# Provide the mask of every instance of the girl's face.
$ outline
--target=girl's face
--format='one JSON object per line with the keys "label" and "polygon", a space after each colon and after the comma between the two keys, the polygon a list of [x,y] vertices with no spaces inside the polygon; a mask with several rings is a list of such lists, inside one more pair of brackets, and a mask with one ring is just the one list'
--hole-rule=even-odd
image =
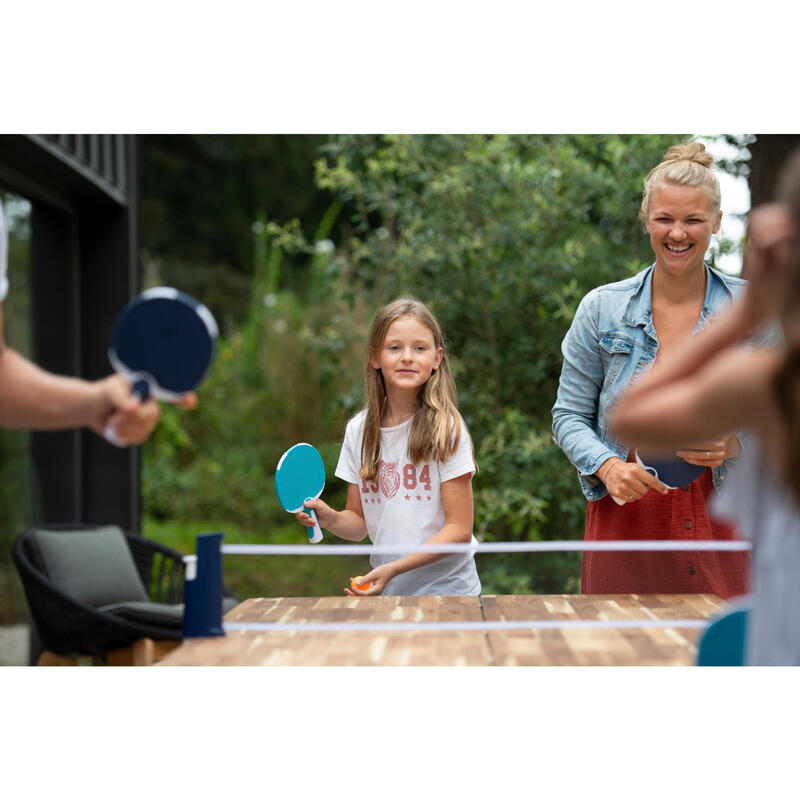
{"label": "girl's face", "polygon": [[388,328],[382,346],[370,359],[370,364],[373,368],[381,370],[387,390],[412,391],[416,394],[440,363],[443,356],[443,349],[435,345],[433,331],[414,316],[405,316],[395,320]]}
{"label": "girl's face", "polygon": [[719,230],[722,213],[713,214],[708,194],[702,188],[665,183],[653,189],[646,225],[657,267],[677,277],[693,273],[703,268],[705,254],[710,244],[711,235]]}

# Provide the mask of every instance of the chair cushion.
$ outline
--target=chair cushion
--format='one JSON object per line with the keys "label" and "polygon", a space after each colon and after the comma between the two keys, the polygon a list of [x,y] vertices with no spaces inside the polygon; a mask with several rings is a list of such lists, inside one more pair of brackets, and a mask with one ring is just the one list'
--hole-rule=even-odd
{"label": "chair cushion", "polygon": [[153,602],[127,601],[99,607],[99,612],[110,613],[131,621],[168,626],[174,626],[178,630],[182,627],[184,608],[184,604],[166,604]]}
{"label": "chair cushion", "polygon": [[[173,625],[179,628],[183,625],[184,604],[167,604],[152,602],[128,601],[108,605],[98,608],[101,612],[114,614],[128,620],[138,622],[169,626]],[[237,606],[238,602],[233,598],[222,597],[222,609],[224,614]]]}
{"label": "chair cushion", "polygon": [[148,595],[132,557],[122,530],[115,525],[86,531],[52,531],[35,529],[33,535],[47,574],[52,584],[62,592],[84,603],[97,607],[125,601],[148,601]]}

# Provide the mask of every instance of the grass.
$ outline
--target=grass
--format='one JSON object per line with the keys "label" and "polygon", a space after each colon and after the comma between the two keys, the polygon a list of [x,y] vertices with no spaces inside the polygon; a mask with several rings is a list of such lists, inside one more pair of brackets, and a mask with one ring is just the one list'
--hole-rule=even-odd
{"label": "grass", "polygon": [[[342,595],[350,577],[366,573],[370,568],[367,556],[326,556],[322,557],[292,556],[246,556],[228,555],[223,558],[223,581],[242,600],[251,597],[325,596]],[[142,534],[186,554],[195,552],[195,536],[200,533],[223,531],[225,544],[305,544],[307,540],[303,528],[287,516],[286,524],[272,527],[268,533],[252,531],[236,525],[223,524],[218,520],[159,520],[149,516],[143,517]],[[331,534],[324,533],[326,543],[338,543]]]}

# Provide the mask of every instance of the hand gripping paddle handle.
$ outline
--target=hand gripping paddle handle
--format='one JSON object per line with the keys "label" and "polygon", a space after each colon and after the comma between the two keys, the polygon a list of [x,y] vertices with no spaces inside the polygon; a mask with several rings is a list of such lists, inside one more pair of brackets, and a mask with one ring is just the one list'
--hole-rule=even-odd
{"label": "hand gripping paddle handle", "polygon": [[[150,386],[147,380],[140,379],[135,382],[131,388],[131,394],[137,397],[141,402],[145,402],[150,396]],[[118,447],[127,447],[128,443],[118,437],[115,432],[112,425],[110,423],[105,426],[104,433],[104,438],[111,444]]]}
{"label": "hand gripping paddle handle", "polygon": [[[656,470],[642,463],[639,458],[638,451],[636,455],[637,463],[645,469],[645,470],[658,479],[658,476]],[[613,495],[609,494],[617,505],[625,505],[628,501],[620,499]]]}
{"label": "hand gripping paddle handle", "polygon": [[[309,543],[315,544],[320,542],[323,538],[322,532],[318,522],[317,515],[313,508],[304,507],[304,509],[314,521],[313,530],[310,526],[307,529],[309,539]],[[306,502],[307,502],[313,498],[307,498]]]}

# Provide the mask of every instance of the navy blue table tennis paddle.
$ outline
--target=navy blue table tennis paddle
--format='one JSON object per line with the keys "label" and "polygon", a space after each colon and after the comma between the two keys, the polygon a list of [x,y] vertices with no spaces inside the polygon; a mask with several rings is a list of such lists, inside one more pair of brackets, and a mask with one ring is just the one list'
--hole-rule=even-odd
{"label": "navy blue table tennis paddle", "polygon": [[691,464],[680,458],[660,458],[642,457],[637,450],[635,454],[637,463],[653,475],[670,489],[685,488],[703,473],[706,467]]}
{"label": "navy blue table tennis paddle", "polygon": [[[642,457],[637,450],[635,456],[636,463],[662,482],[668,489],[673,490],[686,487],[702,474],[706,467],[690,464],[680,458],[663,458]],[[623,505],[627,502],[612,495],[612,499],[619,505]]]}
{"label": "navy blue table tennis paddle", "polygon": [[314,528],[308,527],[308,535],[310,543],[319,543],[323,538],[316,514],[312,508],[304,508],[305,502],[319,497],[324,489],[325,473],[323,461],[318,451],[311,444],[301,443],[293,446],[282,455],[275,472],[275,485],[279,500],[286,511],[296,514],[305,509],[314,521]]}
{"label": "navy blue table tennis paddle", "polygon": [[[217,324],[208,308],[190,296],[171,287],[155,287],[144,292],[132,300],[119,315],[112,330],[109,358],[112,367],[131,381],[133,393],[143,401],[151,396],[168,401],[175,401],[199,385],[210,366],[218,333]],[[106,437],[115,444],[113,432],[106,429]]]}

